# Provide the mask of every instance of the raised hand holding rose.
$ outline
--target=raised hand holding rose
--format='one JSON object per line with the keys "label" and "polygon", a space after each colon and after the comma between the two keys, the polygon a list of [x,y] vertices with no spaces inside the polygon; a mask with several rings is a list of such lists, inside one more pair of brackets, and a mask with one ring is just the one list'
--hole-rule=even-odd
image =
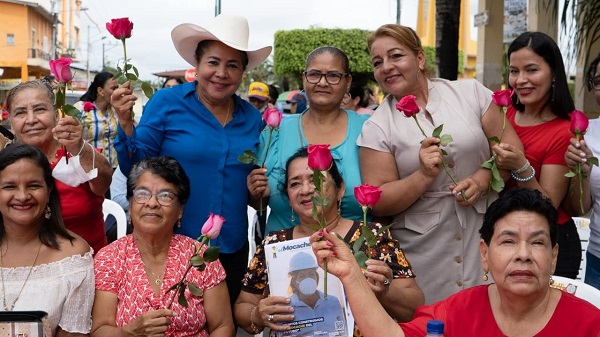
{"label": "raised hand holding rose", "polygon": [[[570,125],[569,130],[575,137],[578,144],[580,140],[586,132],[589,125],[589,121],[587,117],[583,112],[578,110],[574,110],[570,115],[571,121]],[[583,179],[587,179],[587,175],[582,171],[581,163],[579,161],[576,165],[576,170],[574,173],[571,169],[565,176],[571,178],[577,176],[579,180],[580,200],[580,205],[582,214],[585,213],[583,203]],[[598,158],[594,157],[589,157],[585,159],[589,165],[593,165],[598,166],[599,162]]]}
{"label": "raised hand holding rose", "polygon": [[[380,228],[375,234],[367,227],[367,213],[369,208],[373,208],[376,204],[380,202],[382,194],[382,190],[378,187],[367,184],[363,184],[354,187],[354,195],[358,203],[360,204],[363,211],[363,221],[361,225],[361,234],[354,242],[353,246],[351,248],[358,264],[363,268],[367,267],[366,262],[368,258],[376,258],[371,255],[371,247],[376,244],[376,236],[389,229],[391,225]],[[359,249],[361,248],[363,242],[366,242],[368,255]]]}
{"label": "raised hand holding rose", "polygon": [[200,245],[196,247],[188,263],[188,267],[185,272],[180,281],[176,283],[167,290],[166,294],[174,290],[174,293],[167,308],[171,308],[176,296],[178,297],[178,303],[186,308],[188,304],[185,294],[186,286],[192,295],[202,297],[203,293],[202,289],[192,282],[187,281],[186,276],[193,266],[194,267],[201,271],[206,268],[206,262],[212,262],[217,260],[219,255],[219,247],[208,247],[201,256],[200,253],[203,246],[207,244],[209,240],[217,238],[225,221],[225,218],[216,214],[210,213],[208,218],[202,227],[201,231],[202,235],[196,240],[200,242]]}
{"label": "raised hand holding rose", "polygon": [[[504,108],[508,107],[511,103],[511,97],[514,93],[512,89],[496,90],[492,95],[492,101],[499,106],[500,112],[503,116],[503,120],[502,131],[500,137],[493,136],[488,138],[489,142],[501,143],[505,131],[507,118]],[[486,203],[486,209],[489,204],[489,200],[491,191],[501,192],[504,188],[505,184],[497,165],[496,155],[494,155],[488,160],[480,165],[480,166],[491,170],[492,176],[488,188]]]}
{"label": "raised hand holding rose", "polygon": [[[428,137],[425,133],[418,120],[417,115],[421,110],[416,102],[416,96],[412,95],[406,95],[396,104],[396,109],[401,112],[404,116],[408,118],[412,117],[416,123],[422,135],[426,138]],[[441,124],[433,130],[432,137],[439,138],[440,142],[438,145],[443,155],[447,155],[447,152],[441,148],[451,143],[453,139],[451,135],[447,134],[441,135],[443,128],[443,124]],[[450,178],[454,185],[457,185],[457,181],[451,174],[446,162],[442,160],[442,165],[446,174]],[[466,201],[463,191],[460,192],[462,198]]]}

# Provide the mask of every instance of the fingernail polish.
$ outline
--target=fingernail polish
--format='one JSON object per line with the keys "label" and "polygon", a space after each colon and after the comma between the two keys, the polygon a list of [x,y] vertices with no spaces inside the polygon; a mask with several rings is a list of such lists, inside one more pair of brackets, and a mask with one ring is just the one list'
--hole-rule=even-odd
{"label": "fingernail polish", "polygon": [[318,235],[321,236],[323,236],[323,232],[321,231],[319,231]]}
{"label": "fingernail polish", "polygon": [[328,242],[325,244],[329,247],[332,247],[334,245],[330,242]]}
{"label": "fingernail polish", "polygon": [[333,257],[334,256],[337,256],[337,253],[336,252],[332,252]]}

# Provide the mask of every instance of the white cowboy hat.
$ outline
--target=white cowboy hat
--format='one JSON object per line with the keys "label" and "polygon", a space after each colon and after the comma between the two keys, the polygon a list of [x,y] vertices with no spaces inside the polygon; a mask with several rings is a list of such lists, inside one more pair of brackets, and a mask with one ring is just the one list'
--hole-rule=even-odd
{"label": "white cowboy hat", "polygon": [[196,67],[195,52],[196,48],[199,42],[206,40],[214,40],[219,41],[234,49],[246,52],[248,57],[248,64],[246,70],[253,69],[262,63],[271,53],[272,47],[268,46],[255,50],[248,49],[249,29],[248,23],[246,18],[236,15],[220,14],[209,21],[204,28],[188,23],[181,24],[174,28],[171,33],[173,43],[176,49],[183,59],[193,66]]}

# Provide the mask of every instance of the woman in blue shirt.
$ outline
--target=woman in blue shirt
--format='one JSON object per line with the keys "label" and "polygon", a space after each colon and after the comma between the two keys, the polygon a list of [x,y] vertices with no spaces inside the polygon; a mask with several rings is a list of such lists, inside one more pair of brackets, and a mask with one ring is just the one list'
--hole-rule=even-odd
{"label": "woman in blue shirt", "polygon": [[253,69],[265,60],[272,50],[270,46],[253,51],[248,49],[248,23],[244,17],[223,14],[214,18],[203,27],[185,23],[174,28],[171,34],[176,49],[185,60],[196,67],[196,81],[176,86],[168,90],[159,90],[147,104],[138,126],[134,127],[130,112],[135,99],[127,82],[112,95],[112,103],[119,116],[119,129],[115,147],[118,153],[121,172],[127,174],[134,163],[149,156],[166,155],[175,158],[182,166],[190,178],[191,194],[176,232],[194,238],[199,238],[201,227],[210,213],[222,215],[226,220],[220,235],[210,243],[220,248],[220,260],[226,270],[230,299],[234,302],[241,287],[241,280],[246,267],[248,250],[247,235],[247,191],[244,187],[252,166],[238,161],[237,156],[249,149],[257,149],[262,122],[260,113],[250,104],[235,94],[240,85],[244,71]]}

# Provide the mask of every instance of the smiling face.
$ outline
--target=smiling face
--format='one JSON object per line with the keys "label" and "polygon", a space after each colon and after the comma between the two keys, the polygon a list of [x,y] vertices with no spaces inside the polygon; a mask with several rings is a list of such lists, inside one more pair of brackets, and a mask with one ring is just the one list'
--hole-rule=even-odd
{"label": "smiling face", "polygon": [[514,211],[499,219],[495,222],[494,231],[488,247],[482,239],[480,243],[480,252],[484,270],[489,271],[498,287],[499,291],[503,290],[523,296],[541,294],[547,291],[550,277],[554,271],[558,252],[558,245],[552,246],[548,222],[545,217],[537,213],[529,211]]}
{"label": "smiling face", "polygon": [[24,88],[15,94],[10,106],[9,116],[10,120],[11,128],[16,137],[21,143],[38,147],[42,147],[53,139],[52,129],[56,125],[57,115],[53,105],[44,89],[38,88]]}
{"label": "smiling face", "polygon": [[173,184],[169,183],[158,175],[148,172],[143,172],[140,176],[133,190],[145,190],[152,194],[149,200],[142,202],[137,202],[133,196],[130,201],[130,212],[135,231],[158,235],[170,235],[178,219],[182,217],[183,207],[176,196],[170,206],[163,206],[158,202],[156,194],[163,192],[170,192],[177,195],[177,187]]}
{"label": "smiling face", "polygon": [[344,68],[343,60],[329,52],[326,51],[315,55],[310,61],[306,68],[306,73],[322,73],[320,74],[334,73],[341,74],[342,77],[338,84],[329,84],[325,76],[321,76],[320,80],[315,84],[307,82],[306,76],[303,76],[303,86],[309,101],[309,105],[314,108],[319,107],[323,109],[339,109],[342,100],[345,94],[349,90],[351,83],[351,76],[342,76],[347,73]]}
{"label": "smiling face", "polygon": [[[313,203],[311,198],[317,194],[313,181],[313,172],[308,166],[308,158],[304,157],[299,157],[292,161],[288,167],[287,193],[291,207],[298,215],[302,223],[311,223],[315,221],[312,218],[312,211]],[[324,212],[326,219],[334,219],[337,215],[337,202],[343,197],[344,191],[343,185],[339,188],[333,183],[330,173],[324,181],[325,190],[325,198],[330,198],[330,201]],[[318,208],[319,215],[321,212],[321,205]]]}
{"label": "smiling face", "polygon": [[539,55],[528,48],[522,48],[510,54],[509,77],[509,84],[515,91],[520,102],[527,108],[539,109],[550,100],[552,93],[553,74],[549,64]]}
{"label": "smiling face", "polygon": [[36,225],[41,226],[44,220],[43,213],[49,201],[50,190],[45,182],[43,169],[30,159],[19,159],[0,172],[0,211],[5,228],[12,226],[27,226]]}
{"label": "smiling face", "polygon": [[396,97],[402,97],[414,93],[422,87],[425,80],[423,72],[425,68],[425,58],[422,52],[416,53],[400,43],[395,39],[389,36],[381,36],[374,40],[370,50],[375,79],[385,92],[389,93]]}
{"label": "smiling face", "polygon": [[207,99],[212,103],[227,101],[236,91],[239,87],[243,74],[244,67],[243,66],[241,52],[218,41],[212,41],[207,44],[197,65],[196,69],[198,84],[198,89],[202,97]]}

